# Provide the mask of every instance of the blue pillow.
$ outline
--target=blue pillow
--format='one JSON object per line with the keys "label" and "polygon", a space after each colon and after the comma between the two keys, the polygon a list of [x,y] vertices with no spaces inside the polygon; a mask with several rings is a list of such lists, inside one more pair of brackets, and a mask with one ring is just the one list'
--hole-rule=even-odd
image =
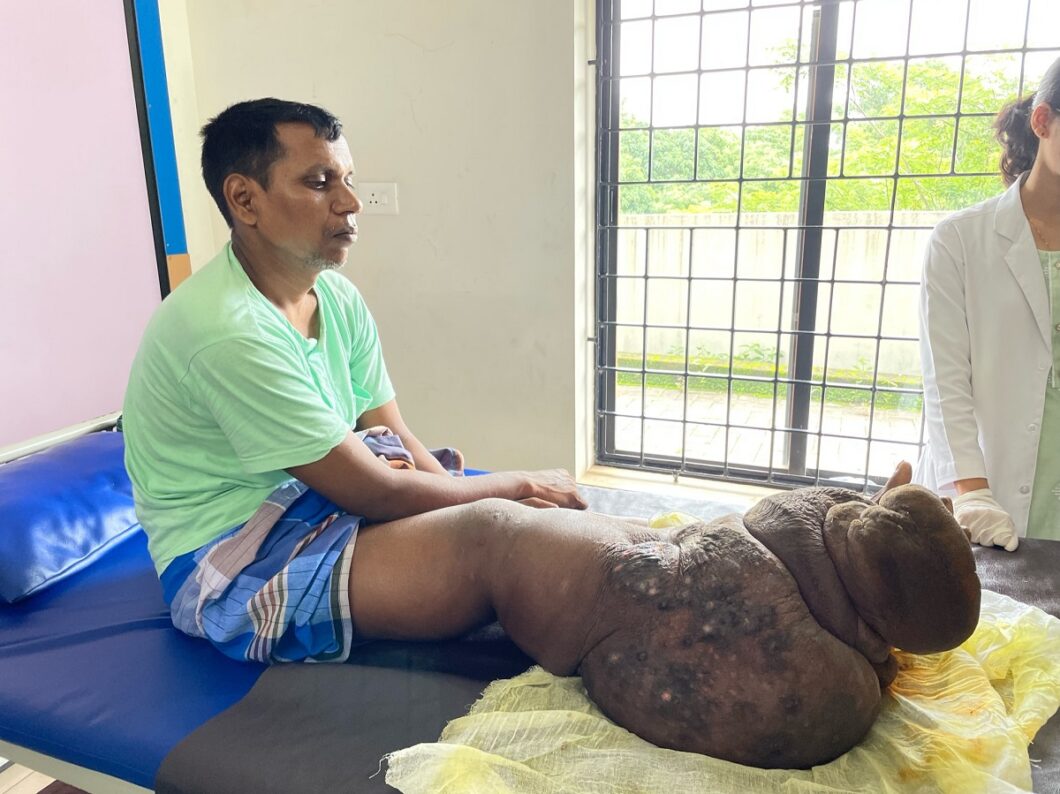
{"label": "blue pillow", "polygon": [[123,464],[124,446],[121,432],[99,432],[90,434],[0,466],[0,601],[11,603],[40,591],[84,568],[108,550],[140,530],[134,511],[131,484]]}

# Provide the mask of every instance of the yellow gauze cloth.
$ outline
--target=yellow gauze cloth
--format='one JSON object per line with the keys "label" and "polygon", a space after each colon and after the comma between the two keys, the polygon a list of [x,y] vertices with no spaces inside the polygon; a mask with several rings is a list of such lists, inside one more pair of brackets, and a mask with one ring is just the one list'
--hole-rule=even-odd
{"label": "yellow gauze cloth", "polygon": [[559,678],[536,667],[515,678],[492,683],[467,716],[449,722],[438,743],[417,745],[390,755],[386,782],[406,794],[516,794],[599,794],[735,792],[940,792],[1018,792],[1032,789],[1028,744],[1060,704],[1060,622],[1040,610],[984,590],[979,624],[972,637],[954,651],[925,656],[897,653],[900,673],[885,697],[879,717],[862,743],[831,763],[808,770],[761,770],[694,754],[661,749],[608,721],[588,698],[578,677]]}

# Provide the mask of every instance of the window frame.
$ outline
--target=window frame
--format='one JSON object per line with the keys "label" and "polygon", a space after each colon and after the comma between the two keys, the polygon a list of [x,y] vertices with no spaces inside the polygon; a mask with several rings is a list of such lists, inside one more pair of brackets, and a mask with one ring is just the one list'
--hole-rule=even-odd
{"label": "window frame", "polygon": [[[733,382],[750,379],[733,373],[733,347],[736,336],[735,305],[728,329],[730,343],[729,368],[726,379],[725,457],[719,461],[688,457],[688,426],[688,405],[689,379],[703,376],[689,370],[689,333],[697,329],[686,311],[683,371],[659,372],[648,366],[648,323],[649,280],[664,277],[651,275],[647,254],[642,277],[618,273],[618,234],[625,228],[644,228],[646,249],[651,233],[668,227],[621,227],[618,194],[622,185],[730,181],[739,183],[735,229],[740,235],[743,185],[762,179],[744,177],[744,142],[748,128],[761,124],[747,121],[747,74],[756,68],[748,56],[738,69],[745,73],[744,114],[739,124],[702,124],[697,102],[692,180],[654,180],[652,149],[657,129],[650,116],[647,123],[648,156],[644,182],[619,180],[620,138],[624,131],[620,111],[622,77],[619,73],[621,0],[597,0],[596,209],[595,458],[599,464],[697,477],[791,488],[807,485],[836,485],[875,490],[886,478],[869,473],[873,442],[915,445],[907,439],[875,438],[873,428],[878,393],[919,395],[921,390],[879,385],[881,343],[917,340],[883,333],[885,287],[919,284],[887,277],[892,232],[909,228],[894,224],[900,180],[973,176],[997,176],[996,171],[956,171],[960,119],[993,114],[961,112],[966,56],[985,54],[968,48],[968,30],[972,0],[966,0],[964,42],[960,52],[909,53],[916,0],[910,2],[904,55],[864,58],[837,58],[840,9],[845,5],[854,9],[868,0],[795,0],[762,6],[752,0],[720,12],[700,9],[689,16],[745,10],[752,15],[756,7],[794,7],[800,10],[799,39],[792,67],[809,74],[805,116],[799,117],[799,81],[797,77],[792,120],[775,123],[792,127],[792,164],[796,129],[803,127],[802,173],[789,169],[787,180],[799,181],[798,223],[782,228],[786,252],[789,233],[797,236],[794,278],[782,272],[775,282],[793,286],[795,326],[786,328],[778,321],[773,377],[762,379],[773,388],[768,466],[731,462],[728,439],[731,429],[744,427],[732,423]],[[882,286],[875,334],[864,338],[876,340],[870,385],[829,381],[827,353],[830,341],[847,335],[816,327],[821,284],[830,281],[827,300],[834,301],[840,232],[853,227],[825,223],[826,194],[830,181],[851,176],[829,174],[833,128],[842,127],[841,162],[845,162],[851,76],[856,63],[903,60],[900,112],[893,119],[897,124],[897,145],[893,173],[863,176],[889,182],[890,202],[887,227],[887,247],[882,278],[863,282]],[[847,436],[822,430],[827,390],[838,388],[869,391],[868,433],[854,437],[865,442],[865,474],[827,469],[821,465],[821,439]],[[953,113],[908,114],[904,112],[910,60],[961,56],[960,80]],[[953,142],[948,173],[919,174],[901,172],[902,126],[909,119],[954,119]],[[638,325],[618,321],[618,279],[644,278],[644,301],[641,369],[628,371],[618,365],[618,328]],[[705,180],[698,178],[700,130],[724,126],[741,128],[741,171],[735,180]],[[683,378],[684,407],[679,421],[646,416],[648,378],[665,374]],[[678,421],[682,429],[681,456],[644,452],[645,421]],[[625,371],[640,375],[641,391],[639,417],[617,411],[618,376]],[[620,417],[640,418],[640,452],[619,449],[616,443],[616,419]],[[1034,0],[1028,0],[1022,47],[996,51],[1022,55],[1018,90],[1023,91],[1026,54],[1054,47],[1029,47],[1027,32]],[[839,66],[846,68],[847,101],[841,117],[833,117],[833,91]],[[831,279],[821,281],[822,253],[828,231],[833,232]],[[780,338],[791,338],[788,377],[780,377]],[[774,447],[779,438],[788,439],[787,467],[775,465]],[[823,345],[826,354],[819,378],[814,373],[815,349]],[[786,399],[785,425],[777,425],[779,399]],[[812,416],[814,391],[821,390],[816,428]],[[813,9],[812,30],[804,31],[805,9]],[[733,268],[733,290],[740,280],[738,252]],[[689,262],[687,300],[691,307],[693,274]],[[812,436],[818,437],[816,461],[808,452]],[[804,35],[809,35],[809,58],[803,59]],[[700,76],[711,71],[700,62],[693,73]],[[654,53],[646,76],[654,82]],[[652,28],[660,17],[652,2]],[[916,447],[923,445],[922,417]],[[779,398],[781,387],[790,390],[790,397]]]}

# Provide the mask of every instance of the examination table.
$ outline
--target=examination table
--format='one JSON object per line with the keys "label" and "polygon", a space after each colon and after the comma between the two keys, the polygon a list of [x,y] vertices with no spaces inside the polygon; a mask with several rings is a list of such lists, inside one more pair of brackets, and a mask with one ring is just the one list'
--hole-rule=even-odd
{"label": "examination table", "polygon": [[[84,570],[40,594],[0,608],[0,753],[94,792],[188,792],[393,791],[384,783],[386,753],[436,739],[446,722],[465,713],[489,680],[521,674],[532,663],[493,625],[458,641],[438,643],[376,642],[356,649],[347,665],[315,665],[308,676],[295,667],[273,667],[229,661],[205,643],[187,638],[172,628],[141,532]],[[1027,540],[1016,553],[975,548],[982,586],[1039,607],[1060,618],[1060,543]],[[593,510],[607,513],[647,517],[660,510],[679,510],[708,519],[735,509],[734,505],[599,488],[582,489]],[[1041,764],[1033,770],[1036,791],[1060,791],[1060,720],[1054,717],[1040,732],[1029,754]],[[300,708],[304,693],[323,688],[331,693],[337,706],[325,720]],[[251,768],[237,763],[250,747],[269,749]],[[270,698],[256,697],[261,682],[270,681]],[[308,736],[315,751],[310,759],[303,752]],[[252,734],[231,727],[254,724]],[[276,691],[287,693],[283,702],[276,701]]]}

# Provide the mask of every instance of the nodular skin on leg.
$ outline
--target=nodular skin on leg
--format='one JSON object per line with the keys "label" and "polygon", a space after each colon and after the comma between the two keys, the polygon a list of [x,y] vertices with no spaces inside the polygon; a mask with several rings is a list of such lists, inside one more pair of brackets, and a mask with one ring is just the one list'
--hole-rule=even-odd
{"label": "nodular skin on leg", "polygon": [[925,654],[958,646],[973,631],[978,618],[980,590],[970,545],[947,503],[919,486],[908,485],[908,468],[901,468],[873,501],[846,489],[810,488],[768,496],[746,513],[659,532],[595,514],[553,510],[533,511],[493,500],[492,519],[498,542],[490,545],[490,592],[496,616],[516,643],[542,666],[557,675],[581,674],[591,699],[616,723],[658,745],[760,767],[805,768],[833,760],[861,740],[878,714],[882,692],[896,672],[892,648]]}

